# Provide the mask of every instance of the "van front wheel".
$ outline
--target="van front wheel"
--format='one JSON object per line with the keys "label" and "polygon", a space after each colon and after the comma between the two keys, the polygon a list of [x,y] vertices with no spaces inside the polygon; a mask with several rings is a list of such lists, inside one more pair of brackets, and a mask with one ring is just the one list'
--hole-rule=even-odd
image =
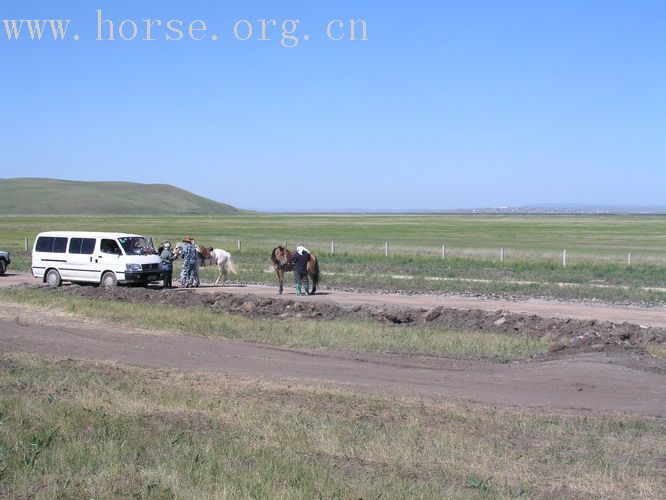
{"label": "van front wheel", "polygon": [[60,286],[62,281],[59,273],[56,269],[53,269],[49,270],[46,276],[46,281],[50,287],[56,288]]}
{"label": "van front wheel", "polygon": [[102,275],[101,281],[101,285],[105,287],[106,288],[115,288],[117,284],[117,279],[114,273],[112,272],[107,272]]}

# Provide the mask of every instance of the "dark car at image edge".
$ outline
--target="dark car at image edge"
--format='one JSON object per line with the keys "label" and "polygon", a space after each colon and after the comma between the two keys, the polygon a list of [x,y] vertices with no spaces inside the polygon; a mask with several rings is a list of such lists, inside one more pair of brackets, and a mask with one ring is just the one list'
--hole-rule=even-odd
{"label": "dark car at image edge", "polygon": [[0,251],[0,276],[5,274],[6,271],[8,267],[11,262],[10,255],[8,252]]}

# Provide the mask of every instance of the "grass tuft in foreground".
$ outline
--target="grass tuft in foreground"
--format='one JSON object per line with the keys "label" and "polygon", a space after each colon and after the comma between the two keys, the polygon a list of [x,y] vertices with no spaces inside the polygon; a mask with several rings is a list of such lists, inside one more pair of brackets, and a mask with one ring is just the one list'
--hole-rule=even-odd
{"label": "grass tuft in foreground", "polygon": [[660,345],[655,345],[651,344],[647,346],[647,351],[652,355],[658,358],[662,359],[666,359],[666,346]]}

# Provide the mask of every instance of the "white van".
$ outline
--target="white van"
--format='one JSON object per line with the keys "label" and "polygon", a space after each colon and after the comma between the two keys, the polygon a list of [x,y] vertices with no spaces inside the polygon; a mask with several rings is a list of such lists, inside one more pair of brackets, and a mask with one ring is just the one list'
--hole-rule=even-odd
{"label": "white van", "polygon": [[142,236],[133,234],[63,231],[54,231],[37,234],[32,253],[32,273],[35,278],[40,278],[53,287],[58,287],[63,280],[74,282],[98,283],[106,287],[114,287],[118,284],[136,284],[145,285],[163,280],[160,258],[147,239]]}

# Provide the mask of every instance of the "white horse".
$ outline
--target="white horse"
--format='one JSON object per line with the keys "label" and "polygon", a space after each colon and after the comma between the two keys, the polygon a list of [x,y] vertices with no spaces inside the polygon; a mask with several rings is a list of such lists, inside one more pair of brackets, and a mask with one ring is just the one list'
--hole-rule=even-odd
{"label": "white horse", "polygon": [[209,257],[206,258],[206,261],[210,261],[210,264],[214,264],[218,266],[219,271],[219,275],[215,282],[215,286],[217,286],[223,277],[222,285],[223,287],[228,278],[228,273],[238,274],[237,272],[230,253],[222,249],[216,248],[209,248]]}
{"label": "white horse", "polygon": [[[196,286],[199,285],[198,280],[199,266],[217,265],[219,270],[219,275],[215,282],[216,287],[223,277],[222,286],[228,280],[228,273],[238,274],[230,253],[222,249],[218,249],[194,244],[197,250],[196,273]],[[179,257],[181,255],[183,244],[178,242],[174,250],[174,254]]]}

